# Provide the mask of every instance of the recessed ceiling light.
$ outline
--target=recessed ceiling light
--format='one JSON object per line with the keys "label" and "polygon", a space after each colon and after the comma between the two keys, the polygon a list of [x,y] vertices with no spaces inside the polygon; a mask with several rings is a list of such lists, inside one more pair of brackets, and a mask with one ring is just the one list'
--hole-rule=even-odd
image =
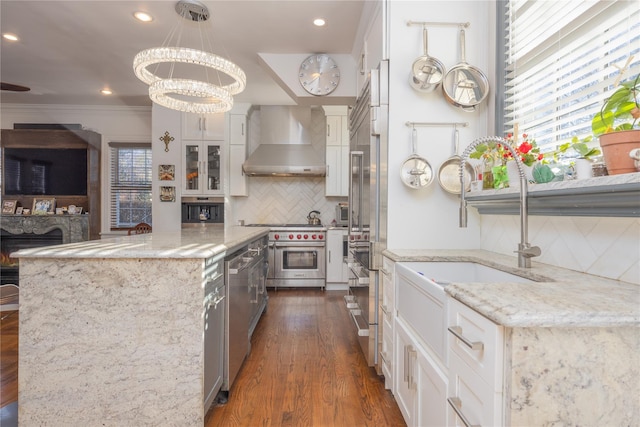
{"label": "recessed ceiling light", "polygon": [[147,13],[139,11],[134,13],[134,17],[140,21],[145,22],[151,22],[153,19],[153,17]]}
{"label": "recessed ceiling light", "polygon": [[4,33],[3,35],[3,39],[4,38],[11,41],[18,41],[18,37],[14,34],[8,33]]}
{"label": "recessed ceiling light", "polygon": [[110,89],[106,88],[104,89],[102,89],[101,92],[103,95],[111,95],[112,93],[112,91]]}
{"label": "recessed ceiling light", "polygon": [[326,23],[325,19],[321,18],[316,18],[315,20],[314,18],[313,24],[319,27],[325,26],[326,24]]}

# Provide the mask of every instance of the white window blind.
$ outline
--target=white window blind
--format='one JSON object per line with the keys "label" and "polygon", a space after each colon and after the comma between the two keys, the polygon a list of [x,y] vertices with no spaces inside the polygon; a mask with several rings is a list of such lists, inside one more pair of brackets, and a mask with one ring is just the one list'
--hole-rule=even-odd
{"label": "white window blind", "polygon": [[141,222],[152,224],[151,214],[152,210],[151,200],[152,188],[152,152],[150,144],[110,143],[111,158],[110,175],[111,179],[110,210],[110,229],[129,228]]}
{"label": "white window blind", "polygon": [[[526,0],[506,0],[503,9],[499,9],[498,22],[504,22],[504,93],[503,130],[505,134],[513,131],[514,125],[518,124],[520,134],[525,133],[536,140],[542,151],[554,150],[559,144],[569,141],[573,136],[584,137],[591,134],[591,119],[601,108],[605,99],[611,94],[618,80],[627,81],[640,72],[640,1],[593,1],[571,0],[554,1]],[[627,69],[621,74],[619,69],[626,65]]]}

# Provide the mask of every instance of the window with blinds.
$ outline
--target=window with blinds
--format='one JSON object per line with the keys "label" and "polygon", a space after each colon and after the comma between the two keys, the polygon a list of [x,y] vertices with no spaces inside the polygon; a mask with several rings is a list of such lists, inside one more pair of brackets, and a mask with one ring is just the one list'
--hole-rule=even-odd
{"label": "window with blinds", "polygon": [[[504,81],[499,86],[503,111],[502,117],[498,114],[498,129],[503,129],[505,134],[512,132],[517,123],[520,134],[526,133],[537,142],[543,152],[550,151],[575,136],[582,138],[591,134],[591,119],[600,109],[619,82],[630,80],[640,72],[640,1],[592,1],[570,0],[562,1],[506,0],[499,2],[497,22],[503,23],[504,51],[498,53],[504,69]],[[591,143],[597,146],[597,138]]]}
{"label": "window with blinds", "polygon": [[152,152],[150,144],[140,144],[110,143],[111,158],[110,177],[111,186],[110,203],[110,223],[111,229],[129,228],[141,222],[152,224],[152,207],[151,203],[152,191]]}

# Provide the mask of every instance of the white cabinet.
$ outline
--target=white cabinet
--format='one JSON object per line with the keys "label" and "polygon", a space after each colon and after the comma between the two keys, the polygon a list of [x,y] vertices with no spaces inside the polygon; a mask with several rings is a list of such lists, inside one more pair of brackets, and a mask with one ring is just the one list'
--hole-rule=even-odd
{"label": "white cabinet", "polygon": [[380,355],[382,363],[381,369],[385,379],[385,388],[393,390],[393,367],[395,362],[394,357],[394,335],[395,301],[394,262],[387,257],[383,257],[383,268],[381,273],[382,282],[380,312],[381,315],[380,320],[382,331],[381,348]]}
{"label": "white cabinet", "polygon": [[[429,288],[425,287],[419,275],[403,262],[394,264],[395,289],[394,348],[394,354],[393,391],[408,426],[447,426],[447,394],[448,380],[446,362],[446,338],[444,327],[446,316],[446,296],[442,287]],[[387,292],[383,290],[383,298]]]}
{"label": "white cabinet", "polygon": [[243,164],[246,159],[247,149],[247,138],[248,132],[247,127],[248,123],[246,114],[229,114],[229,194],[232,196],[248,196],[248,178],[244,173],[242,168]]}
{"label": "white cabinet", "polygon": [[324,108],[326,116],[326,165],[325,196],[348,196],[348,188],[349,142],[348,122],[347,113],[347,107],[342,107],[328,106]]}
{"label": "white cabinet", "polygon": [[452,425],[474,425],[491,426],[504,425],[502,403],[504,356],[504,328],[496,324],[453,298],[448,298],[448,330],[449,374],[448,411]]}
{"label": "white cabinet", "polygon": [[447,377],[440,369],[431,356],[425,349],[420,341],[402,319],[397,318],[395,336],[396,369],[394,374],[395,386],[395,396],[406,423],[408,427],[415,426],[425,427],[430,426],[447,426],[447,409],[445,405],[447,393]]}
{"label": "white cabinet", "polygon": [[224,195],[223,183],[224,177],[223,169],[224,147],[224,141],[220,140],[218,141],[183,141],[182,147],[183,151],[182,160],[183,182],[182,195]]}
{"label": "white cabinet", "polygon": [[220,140],[224,138],[224,121],[225,113],[206,114],[182,113],[182,124],[181,128],[183,140]]}
{"label": "white cabinet", "polygon": [[332,228],[327,230],[326,253],[326,278],[327,286],[338,284],[347,285],[349,276],[348,267],[344,260],[344,248],[343,244],[348,231],[346,228]]}

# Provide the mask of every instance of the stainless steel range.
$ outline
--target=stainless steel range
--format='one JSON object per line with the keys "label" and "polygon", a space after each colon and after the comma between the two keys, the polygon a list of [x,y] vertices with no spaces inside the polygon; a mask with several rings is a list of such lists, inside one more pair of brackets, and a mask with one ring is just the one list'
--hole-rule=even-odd
{"label": "stainless steel range", "polygon": [[268,257],[269,261],[269,270],[267,278],[267,286],[276,288],[281,287],[319,287],[324,289],[326,282],[326,267],[325,263],[326,245],[326,227],[321,225],[299,224],[251,224],[248,226],[261,226],[270,228]]}

